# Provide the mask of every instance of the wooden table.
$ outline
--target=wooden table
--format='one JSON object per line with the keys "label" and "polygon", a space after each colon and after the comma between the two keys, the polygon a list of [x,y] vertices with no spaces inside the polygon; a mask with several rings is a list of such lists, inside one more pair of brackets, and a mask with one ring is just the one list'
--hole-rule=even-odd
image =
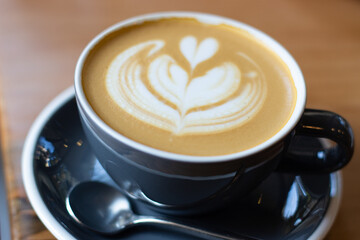
{"label": "wooden table", "polygon": [[[275,38],[288,49],[298,62],[304,73],[308,90],[308,100],[307,107],[331,110],[341,114],[352,124],[355,134],[360,132],[360,1],[351,0],[335,1],[306,1],[302,0],[290,1],[280,0],[244,1],[228,0],[224,1],[190,0],[167,1],[163,0],[149,0],[101,1],[87,0],[67,1],[35,0],[30,1],[12,0],[0,0],[0,83],[3,126],[1,132],[5,141],[3,148],[6,155],[6,175],[9,197],[13,239],[53,239],[53,237],[37,218],[28,201],[23,186],[20,171],[20,156],[25,137],[36,116],[50,100],[67,87],[72,85],[74,69],[78,56],[88,41],[106,27],[129,17],[150,12],[170,10],[183,10],[207,12],[222,15],[242,21],[262,30]],[[343,171],[344,183],[343,199],[339,214],[326,239],[358,239],[360,235],[360,174],[359,147],[356,148],[353,160]]]}

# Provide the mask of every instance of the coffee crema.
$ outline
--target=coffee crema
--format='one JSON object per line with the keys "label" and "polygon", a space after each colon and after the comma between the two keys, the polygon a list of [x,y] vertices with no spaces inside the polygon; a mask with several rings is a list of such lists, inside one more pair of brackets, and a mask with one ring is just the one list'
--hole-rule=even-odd
{"label": "coffee crema", "polygon": [[133,140],[157,149],[181,154],[199,156],[211,156],[229,154],[242,151],[258,145],[273,136],[287,123],[295,107],[296,90],[289,70],[283,61],[274,53],[258,40],[245,31],[225,24],[213,25],[199,22],[194,19],[184,18],[171,18],[144,22],[133,26],[129,26],[112,33],[99,42],[91,51],[85,62],[82,74],[84,92],[91,106],[101,119],[116,131]]}

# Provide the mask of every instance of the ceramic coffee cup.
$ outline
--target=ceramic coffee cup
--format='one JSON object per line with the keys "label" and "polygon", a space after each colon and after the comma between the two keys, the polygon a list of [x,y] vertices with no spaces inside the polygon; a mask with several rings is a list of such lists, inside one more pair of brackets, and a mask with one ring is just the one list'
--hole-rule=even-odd
{"label": "ceramic coffee cup", "polygon": [[[75,88],[77,102],[84,131],[96,155],[104,168],[118,185],[120,189],[130,197],[142,201],[159,210],[177,214],[191,214],[208,211],[225,205],[227,202],[245,195],[260,183],[273,171],[282,171],[317,174],[333,172],[345,166],[352,157],[354,144],[352,129],[345,119],[334,113],[326,111],[305,109],[306,95],[305,81],[298,65],[290,54],[277,42],[265,34],[254,28],[234,20],[207,14],[187,12],[166,12],[146,15],[132,18],[121,22],[109,28],[97,36],[86,46],[77,63],[75,74]],[[214,156],[194,156],[169,152],[153,148],[133,140],[116,131],[103,121],[90,105],[83,88],[83,72],[84,64],[90,53],[102,40],[115,31],[147,21],[169,18],[190,18],[211,24],[225,24],[245,31],[260,41],[274,52],[288,67],[296,89],[296,97],[293,111],[288,121],[277,133],[265,141],[251,148],[234,153]],[[296,142],[296,138],[320,138],[323,143],[323,148],[303,149]]]}

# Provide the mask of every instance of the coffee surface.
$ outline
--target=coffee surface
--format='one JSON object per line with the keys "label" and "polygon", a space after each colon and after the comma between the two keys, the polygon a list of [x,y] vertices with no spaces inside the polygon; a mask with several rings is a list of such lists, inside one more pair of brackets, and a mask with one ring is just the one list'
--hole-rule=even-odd
{"label": "coffee surface", "polygon": [[211,156],[229,154],[249,149],[265,141],[277,133],[289,120],[295,105],[296,91],[288,68],[280,58],[258,40],[245,31],[226,25],[212,25],[199,22],[193,19],[175,18],[150,21],[121,29],[108,35],[93,48],[85,62],[82,74],[83,87],[88,101],[98,116],[112,128],[125,136],[138,142],[161,150],[188,155]]}

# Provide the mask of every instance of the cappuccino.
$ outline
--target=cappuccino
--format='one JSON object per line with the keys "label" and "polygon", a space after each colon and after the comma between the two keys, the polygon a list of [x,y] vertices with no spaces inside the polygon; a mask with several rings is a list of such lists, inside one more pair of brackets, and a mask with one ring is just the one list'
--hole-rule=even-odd
{"label": "cappuccino", "polygon": [[108,125],[121,134],[135,141],[160,150],[187,155],[202,156],[226,155],[249,149],[264,142],[273,136],[287,123],[295,107],[296,91],[289,69],[279,56],[248,32],[225,24],[208,24],[189,18],[170,18],[148,21],[123,28],[111,33],[101,40],[90,52],[84,64],[82,72],[82,83],[86,97],[96,114]]}

